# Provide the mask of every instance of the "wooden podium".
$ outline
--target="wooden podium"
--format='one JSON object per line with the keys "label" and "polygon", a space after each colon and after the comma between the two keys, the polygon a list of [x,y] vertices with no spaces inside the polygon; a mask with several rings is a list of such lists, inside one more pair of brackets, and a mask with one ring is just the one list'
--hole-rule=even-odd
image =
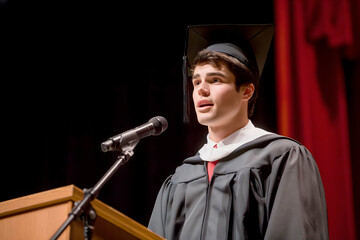
{"label": "wooden podium", "polygon": [[[2,202],[0,202],[0,239],[13,240],[49,240],[66,220],[70,211],[73,209],[74,202],[82,200],[84,191],[73,185],[62,187]],[[143,239],[150,240],[159,240],[164,239],[151,231],[144,226],[116,210],[96,199],[90,202],[97,215],[91,240],[116,240],[120,239],[133,240]],[[84,239],[83,228],[83,223],[79,220],[74,220],[57,239],[61,240],[79,240]]]}

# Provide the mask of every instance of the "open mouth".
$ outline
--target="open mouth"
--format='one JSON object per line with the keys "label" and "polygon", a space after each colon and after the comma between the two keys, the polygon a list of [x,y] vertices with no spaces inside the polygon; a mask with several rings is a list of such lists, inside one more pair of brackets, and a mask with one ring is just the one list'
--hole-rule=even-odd
{"label": "open mouth", "polygon": [[200,108],[210,107],[214,105],[211,101],[207,100],[202,100],[198,102],[197,106]]}
{"label": "open mouth", "polygon": [[205,104],[200,104],[199,107],[203,107],[212,106],[214,105],[210,103],[203,103]]}

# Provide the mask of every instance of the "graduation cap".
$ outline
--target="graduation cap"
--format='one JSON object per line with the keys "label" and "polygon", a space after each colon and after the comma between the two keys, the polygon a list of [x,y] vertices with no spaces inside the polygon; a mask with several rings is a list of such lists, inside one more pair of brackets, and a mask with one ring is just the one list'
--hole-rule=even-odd
{"label": "graduation cap", "polygon": [[207,48],[212,51],[224,53],[236,58],[245,65],[252,71],[257,71],[260,78],[271,43],[274,31],[274,24],[216,24],[214,25],[198,25],[188,26],[187,28],[183,61],[183,122],[189,123],[190,110],[189,91],[189,78],[191,75],[189,66],[196,56],[199,51]]}

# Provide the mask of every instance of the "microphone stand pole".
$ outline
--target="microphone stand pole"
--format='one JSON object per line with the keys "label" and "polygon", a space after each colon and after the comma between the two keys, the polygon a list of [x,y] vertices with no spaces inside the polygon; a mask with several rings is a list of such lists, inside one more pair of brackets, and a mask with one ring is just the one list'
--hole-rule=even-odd
{"label": "microphone stand pole", "polygon": [[105,174],[96,184],[93,188],[88,189],[84,189],[84,197],[80,202],[76,202],[73,208],[69,214],[67,219],[60,227],[50,240],[56,240],[71,222],[75,219],[82,215],[83,215],[84,228],[84,232],[85,240],[91,239],[92,232],[93,228],[92,224],[96,218],[96,214],[90,203],[93,199],[97,197],[101,189],[105,184],[114,174],[118,169],[121,166],[127,162],[134,153],[132,149],[136,146],[131,146],[131,147],[122,152],[117,158],[116,162],[112,166]]}

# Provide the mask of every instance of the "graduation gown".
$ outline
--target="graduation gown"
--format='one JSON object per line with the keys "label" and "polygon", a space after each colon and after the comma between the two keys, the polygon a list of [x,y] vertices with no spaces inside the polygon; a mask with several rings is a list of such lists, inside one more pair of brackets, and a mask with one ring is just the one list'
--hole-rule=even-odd
{"label": "graduation gown", "polygon": [[213,177],[209,183],[207,173],[206,164],[199,156],[199,154],[184,160],[183,164],[178,167],[173,175],[169,176],[164,182],[158,194],[148,226],[149,229],[169,240],[181,239],[186,240],[201,239],[206,240],[237,239],[328,239],[327,210],[323,185],[317,165],[312,155],[304,146],[292,139],[275,134],[267,134],[239,147],[229,155],[221,159],[215,167]]}

